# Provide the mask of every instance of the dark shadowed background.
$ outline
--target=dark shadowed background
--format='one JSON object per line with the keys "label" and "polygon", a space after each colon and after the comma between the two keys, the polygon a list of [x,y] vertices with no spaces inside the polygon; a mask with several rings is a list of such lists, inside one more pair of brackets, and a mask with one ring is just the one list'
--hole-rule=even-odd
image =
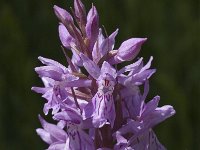
{"label": "dark shadowed background", "polygon": [[[132,37],[147,37],[148,41],[144,45],[139,56],[143,56],[146,62],[152,54],[154,56],[153,67],[157,68],[157,73],[150,79],[150,93],[147,98],[149,99],[158,94],[161,98],[160,105],[171,104],[176,110],[176,115],[157,126],[155,130],[160,141],[170,150],[200,150],[200,27],[200,10],[199,0],[92,0],[82,0],[86,5],[88,10],[93,2],[99,11],[101,23],[105,26],[109,34],[117,28],[120,28],[117,38],[116,49],[122,41]],[[57,60],[62,63],[65,63],[65,59],[60,49],[60,43],[57,30],[58,22],[53,12],[52,8],[54,4],[64,7],[68,9],[72,4],[72,0],[0,0],[0,101],[0,150],[40,150],[47,147],[36,134],[35,129],[40,126],[37,115],[42,113],[44,101],[39,94],[35,94],[30,90],[32,85],[43,85],[34,71],[34,67],[39,66],[38,56],[48,57]]]}

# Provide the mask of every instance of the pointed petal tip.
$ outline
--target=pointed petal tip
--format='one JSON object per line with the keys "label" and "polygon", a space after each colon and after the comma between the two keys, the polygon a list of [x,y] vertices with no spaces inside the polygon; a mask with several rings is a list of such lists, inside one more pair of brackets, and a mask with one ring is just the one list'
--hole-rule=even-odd
{"label": "pointed petal tip", "polygon": [[119,28],[117,28],[114,32],[113,34],[117,35],[118,34]]}
{"label": "pointed petal tip", "polygon": [[43,62],[45,58],[41,56],[38,56],[38,60],[41,62]]}
{"label": "pointed petal tip", "polygon": [[147,38],[138,38],[138,44],[142,44],[146,42],[147,40]]}
{"label": "pointed petal tip", "polygon": [[148,38],[142,38],[146,41],[147,41]]}
{"label": "pointed petal tip", "polygon": [[176,113],[175,108],[174,110],[173,106],[169,105],[164,105],[164,106],[156,108],[156,110],[162,111],[161,112],[161,116],[166,117],[164,118],[168,118],[172,116]]}
{"label": "pointed petal tip", "polygon": [[147,38],[131,38],[130,41],[132,40],[134,43],[141,46],[143,44],[147,41]]}
{"label": "pointed petal tip", "polygon": [[42,126],[43,126],[43,125],[45,122],[44,118],[39,114],[38,113],[38,118]]}
{"label": "pointed petal tip", "polygon": [[158,95],[154,97],[155,99],[159,101],[160,100],[160,96]]}
{"label": "pointed petal tip", "polygon": [[36,129],[35,130],[38,135],[39,135],[40,131],[44,129],[38,128]]}
{"label": "pointed petal tip", "polygon": [[56,5],[54,5],[53,8],[56,15],[58,15],[60,11],[64,10],[60,7]]}
{"label": "pointed petal tip", "polygon": [[60,21],[65,24],[65,23],[69,22],[73,22],[73,19],[69,12],[68,12],[64,9],[56,5],[53,6],[54,12],[55,14]]}
{"label": "pointed petal tip", "polygon": [[168,108],[170,110],[170,114],[171,116],[175,114],[176,112],[173,106],[169,105]]}
{"label": "pointed petal tip", "polygon": [[41,136],[43,131],[45,130],[41,128],[38,128],[36,129],[35,130],[38,136]]}
{"label": "pointed petal tip", "polygon": [[38,116],[39,120],[43,119],[39,113]]}
{"label": "pointed petal tip", "polygon": [[152,70],[152,74],[153,74],[158,70],[156,69],[150,69]]}
{"label": "pointed petal tip", "polygon": [[41,67],[36,67],[34,68],[35,72],[39,71],[40,69],[39,68]]}
{"label": "pointed petal tip", "polygon": [[55,10],[60,9],[60,7],[56,5],[54,5],[53,8]]}
{"label": "pointed petal tip", "polygon": [[35,91],[35,88],[37,87],[31,87],[31,91]]}

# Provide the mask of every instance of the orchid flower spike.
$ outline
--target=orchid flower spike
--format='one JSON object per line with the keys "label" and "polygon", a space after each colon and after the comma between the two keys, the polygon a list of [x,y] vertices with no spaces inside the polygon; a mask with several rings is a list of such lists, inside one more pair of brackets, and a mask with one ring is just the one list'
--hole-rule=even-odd
{"label": "orchid flower spike", "polygon": [[[44,85],[43,87],[33,86],[32,90],[42,95],[45,100],[43,111],[45,115],[50,115],[56,124],[46,122],[39,114],[39,117],[42,127],[35,130],[43,141],[48,144],[47,150],[142,150],[164,150],[166,149],[159,141],[152,128],[175,114],[174,108],[170,105],[158,106],[160,100],[160,96],[156,96],[151,100],[147,102],[147,96],[150,88],[149,83],[150,78],[157,71],[151,65],[153,59],[152,55],[145,65],[142,57],[137,59],[136,58],[147,38],[131,38],[123,42],[118,49],[115,46],[115,39],[119,30],[117,29],[109,35],[104,35],[101,27],[99,27],[99,14],[94,4],[87,14],[84,4],[79,0],[74,0],[74,6],[71,13],[64,9],[54,5],[54,11],[59,21],[58,30],[63,52],[69,65],[63,65],[56,61],[46,58],[40,56],[39,59],[43,65],[34,69],[41,79]],[[125,62],[130,62],[130,64],[119,69],[117,65]]]}

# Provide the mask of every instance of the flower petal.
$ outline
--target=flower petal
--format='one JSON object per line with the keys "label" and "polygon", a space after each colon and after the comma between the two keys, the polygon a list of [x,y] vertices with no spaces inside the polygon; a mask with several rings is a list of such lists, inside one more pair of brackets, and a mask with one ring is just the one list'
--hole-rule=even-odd
{"label": "flower petal", "polygon": [[138,54],[142,45],[147,39],[148,38],[133,38],[129,39],[123,42],[119,48],[116,55],[110,60],[111,62],[111,64],[115,64],[125,61],[129,61],[135,58]]}
{"label": "flower petal", "polygon": [[102,57],[108,53],[109,51],[113,50],[115,42],[115,38],[118,33],[118,29],[112,33],[109,37],[104,40],[100,46],[100,52]]}
{"label": "flower petal", "polygon": [[80,54],[80,56],[83,61],[83,65],[87,71],[94,79],[98,79],[98,78],[100,74],[100,68],[91,60],[83,54]]}
{"label": "flower petal", "polygon": [[166,150],[166,149],[158,140],[154,132],[150,129],[151,130],[148,130],[143,133],[139,136],[137,138],[133,143],[135,143],[131,145],[133,145],[132,148],[137,150],[137,149],[141,150],[139,149],[158,150]]}
{"label": "flower petal", "polygon": [[79,124],[81,123],[82,119],[80,115],[80,114],[81,113],[76,110],[72,108],[65,106],[65,110],[61,112],[56,113],[53,117],[54,119],[59,120],[63,120],[68,122],[69,121],[74,123]]}
{"label": "flower petal", "polygon": [[106,75],[104,74],[108,74],[111,75],[115,80],[116,76],[116,69],[113,68],[108,62],[104,61],[101,68],[101,76]]}
{"label": "flower petal", "polygon": [[82,2],[80,1],[82,0],[74,0],[74,4],[75,12],[76,17],[78,18],[80,23],[81,23],[81,25],[85,26],[86,22],[86,13],[85,8]]}
{"label": "flower petal", "polygon": [[147,116],[151,113],[157,108],[160,98],[160,96],[155,96],[153,99],[146,104],[145,105],[142,113],[142,117],[143,117]]}
{"label": "flower petal", "polygon": [[56,142],[52,144],[48,147],[48,149],[46,150],[68,150],[70,149],[66,149],[66,143],[62,142]]}
{"label": "flower petal", "polygon": [[112,95],[108,94],[105,94],[101,95],[98,93],[97,93],[92,100],[93,105],[94,109],[93,113],[91,117],[93,118],[93,123],[94,127],[99,128],[103,127],[106,124],[110,124],[112,128],[114,125],[115,118],[116,116],[115,112],[114,101]]}
{"label": "flower petal", "polygon": [[69,14],[66,10],[55,5],[54,6],[54,11],[59,20],[64,24],[70,23],[73,22],[73,19],[71,15],[70,16],[70,12]]}
{"label": "flower petal", "polygon": [[88,39],[89,39],[90,46],[89,47],[90,51],[92,51],[94,45],[97,39],[99,32],[99,19],[97,11],[95,7],[96,6],[92,6],[92,7],[89,12],[87,18],[86,30],[86,34]]}
{"label": "flower petal", "polygon": [[37,87],[33,87],[30,89],[37,93],[44,94],[52,88],[47,88]]}
{"label": "flower petal", "polygon": [[142,63],[143,58],[140,58],[138,61],[132,64],[126,66],[119,70],[117,73],[119,75],[123,73],[131,71],[135,71],[136,69],[140,69],[140,67]]}
{"label": "flower petal", "polygon": [[77,80],[69,81],[65,81],[61,82],[61,85],[65,87],[87,87],[91,86],[92,82],[91,80],[85,79],[79,79]]}
{"label": "flower petal", "polygon": [[36,130],[37,134],[40,136],[43,141],[49,144],[51,144],[57,140],[51,136],[52,135],[43,129],[39,128],[37,129]]}
{"label": "flower petal", "polygon": [[35,70],[39,75],[41,77],[48,77],[53,79],[57,81],[60,81],[62,77],[62,71],[61,69],[54,66],[43,66],[41,67],[36,67]]}
{"label": "flower petal", "polygon": [[54,66],[62,69],[64,73],[68,72],[68,69],[64,66],[58,62],[51,59],[45,58],[41,56],[39,56],[38,59],[44,64],[48,66]]}
{"label": "flower petal", "polygon": [[66,142],[64,141],[66,141],[67,135],[64,130],[61,129],[57,126],[53,124],[51,124],[47,122],[39,115],[39,119],[43,128],[45,128],[43,129],[52,135],[52,136],[60,141]]}
{"label": "flower petal", "polygon": [[100,29],[98,38],[95,44],[92,52],[93,60],[94,61],[97,63],[100,62],[98,61],[102,59],[100,58],[104,58],[105,59],[101,61],[103,61],[107,59],[107,55],[109,51],[113,50],[115,42],[115,36],[117,35],[118,31],[118,29],[114,32],[108,37],[107,36],[106,40],[102,34],[102,30]]}
{"label": "flower petal", "polygon": [[144,123],[146,127],[147,128],[151,128],[163,121],[168,118],[175,114],[175,111],[173,107],[169,105],[164,105],[166,106],[159,107],[155,109],[156,110],[151,113],[150,112],[148,116],[147,114],[144,118],[143,116]]}
{"label": "flower petal", "polygon": [[62,45],[67,48],[70,48],[72,44],[75,44],[75,40],[69,33],[65,26],[61,23],[59,26],[58,31],[59,29],[59,35]]}

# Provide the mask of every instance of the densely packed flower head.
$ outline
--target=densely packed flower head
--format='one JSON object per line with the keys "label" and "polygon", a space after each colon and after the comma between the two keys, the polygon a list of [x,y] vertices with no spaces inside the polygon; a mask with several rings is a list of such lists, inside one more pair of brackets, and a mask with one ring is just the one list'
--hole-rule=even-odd
{"label": "densely packed flower head", "polygon": [[[135,59],[147,38],[132,38],[125,41],[117,48],[114,46],[115,42],[115,38],[118,33],[118,29],[108,36],[103,34],[103,30],[99,25],[99,15],[94,5],[87,14],[84,6],[81,0],[74,0],[74,7],[71,14],[62,8],[54,6],[55,13],[59,20],[59,36],[62,44],[62,48],[69,66],[64,66],[56,61],[42,57],[38,58],[44,66],[36,67],[35,70],[44,83],[44,87],[32,87],[32,90],[41,94],[46,101],[44,105],[43,111],[45,115],[51,114],[52,117],[56,124],[46,122],[39,114],[39,117],[42,127],[36,130],[37,134],[41,137],[43,141],[49,144],[48,150],[107,150],[111,149],[118,150],[154,150],[158,149],[161,150],[166,149],[161,145],[152,129],[153,127],[167,118],[176,113],[173,107],[169,105],[158,107],[160,97],[156,96],[151,100],[146,100],[149,89],[149,78],[154,74],[156,70],[150,68],[153,57],[151,57],[145,65],[142,58]],[[135,60],[135,62],[120,69],[117,69],[117,65],[123,62]],[[72,53],[72,59],[66,54]]]}

